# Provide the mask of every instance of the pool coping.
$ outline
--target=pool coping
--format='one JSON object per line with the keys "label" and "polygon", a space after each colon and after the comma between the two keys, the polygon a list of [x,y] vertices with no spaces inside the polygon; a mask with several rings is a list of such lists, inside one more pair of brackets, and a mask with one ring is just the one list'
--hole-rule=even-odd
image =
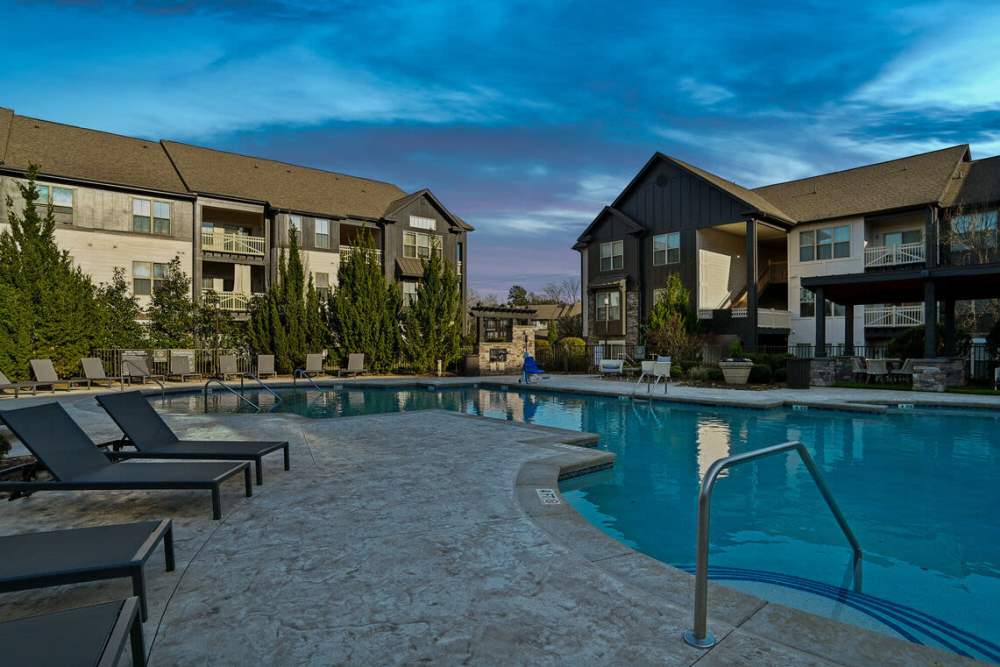
{"label": "pool coping", "polygon": [[[670,604],[684,604],[685,595],[690,604],[685,609],[693,609],[694,575],[639,552],[609,536],[584,518],[562,495],[558,485],[562,480],[612,468],[615,457],[613,453],[572,446],[575,450],[524,463],[515,480],[515,496],[523,512],[553,539],[625,585],[656,596]],[[728,650],[727,639],[740,635],[761,638],[834,663],[854,667],[867,667],[872,664],[938,667],[942,665],[988,665],[933,647],[915,643],[776,603],[709,581],[709,627],[715,630],[718,643],[704,654],[705,660],[714,653]],[[554,491],[559,502],[551,502],[550,491]]]}

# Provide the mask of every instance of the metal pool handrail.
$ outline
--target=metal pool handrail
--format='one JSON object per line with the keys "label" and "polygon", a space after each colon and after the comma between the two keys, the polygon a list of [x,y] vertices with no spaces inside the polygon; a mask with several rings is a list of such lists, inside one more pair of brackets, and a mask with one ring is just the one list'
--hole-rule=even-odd
{"label": "metal pool handrail", "polygon": [[787,451],[794,451],[798,453],[853,550],[855,583],[856,587],[860,586],[860,565],[863,551],[808,451],[802,443],[795,441],[766,447],[716,460],[708,469],[703,479],[698,501],[698,522],[693,629],[685,631],[683,635],[684,641],[694,647],[707,649],[715,645],[716,640],[707,627],[709,528],[711,495],[716,481],[721,471],[736,465]]}
{"label": "metal pool handrail", "polygon": [[234,395],[240,400],[246,403],[255,409],[258,413],[261,411],[261,407],[257,404],[247,398],[240,392],[238,392],[218,378],[212,378],[205,382],[203,389],[203,394],[205,409],[208,413],[208,400],[209,386],[214,383],[225,389]]}
{"label": "metal pool handrail", "polygon": [[275,400],[275,404],[282,402],[282,398],[272,389],[262,382],[257,375],[248,372],[240,374],[240,393],[244,392],[244,378],[250,378],[263,389],[272,395]]}
{"label": "metal pool handrail", "polygon": [[297,379],[302,378],[306,379],[309,382],[318,390],[322,391],[322,389],[313,379],[307,372],[305,369],[300,368],[293,371],[293,387],[295,387],[297,383]]}

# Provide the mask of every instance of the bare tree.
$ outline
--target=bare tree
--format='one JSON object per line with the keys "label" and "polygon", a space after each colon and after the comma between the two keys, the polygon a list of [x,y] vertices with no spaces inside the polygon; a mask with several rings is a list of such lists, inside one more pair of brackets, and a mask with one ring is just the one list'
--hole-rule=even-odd
{"label": "bare tree", "polygon": [[580,283],[579,279],[575,277],[562,279],[563,280],[545,285],[541,291],[541,296],[546,300],[555,303],[566,305],[570,305],[579,300],[580,288]]}

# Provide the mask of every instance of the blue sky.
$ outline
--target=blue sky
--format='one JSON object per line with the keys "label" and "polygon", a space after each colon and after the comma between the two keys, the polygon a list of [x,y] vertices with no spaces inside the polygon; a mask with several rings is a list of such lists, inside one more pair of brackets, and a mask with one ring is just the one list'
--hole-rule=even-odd
{"label": "blue sky", "polygon": [[582,3],[566,2],[317,2],[290,0],[107,3],[79,0],[65,3],[0,3],[7,49],[0,75],[0,103],[23,114],[149,138],[171,138],[391,181],[408,190],[426,186],[478,229],[470,241],[471,285],[479,292],[504,292],[513,281],[533,289],[578,272],[578,255],[569,248],[581,230],[656,150],[678,156],[750,187],[961,143],[970,143],[976,158],[1000,153],[1000,6],[991,3],[787,2]]}

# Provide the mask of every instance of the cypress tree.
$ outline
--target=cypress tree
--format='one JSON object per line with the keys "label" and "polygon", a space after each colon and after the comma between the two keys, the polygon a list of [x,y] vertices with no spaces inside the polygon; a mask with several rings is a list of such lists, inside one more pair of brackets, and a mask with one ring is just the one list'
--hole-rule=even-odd
{"label": "cypress tree", "polygon": [[181,268],[180,258],[176,256],[168,263],[166,274],[153,291],[152,304],[148,312],[150,320],[150,337],[153,345],[164,348],[187,348],[193,344],[194,319],[194,307],[190,298],[191,288],[191,281]]}
{"label": "cypress tree", "polygon": [[97,300],[101,315],[101,323],[100,330],[102,339],[99,345],[109,348],[144,348],[147,344],[147,332],[145,327],[139,320],[142,310],[132,293],[123,267],[114,267],[112,282],[99,285],[97,291]]}
{"label": "cypress tree", "polygon": [[350,254],[342,258],[339,266],[337,287],[329,301],[328,315],[329,327],[334,333],[341,358],[350,353],[365,353],[367,368],[383,372],[393,370],[399,361],[400,344],[399,316],[401,304],[401,297],[398,287],[387,280],[370,234],[365,230],[357,239]]}
{"label": "cypress tree", "polygon": [[29,169],[26,183],[16,184],[25,206],[20,214],[16,211],[12,197],[5,198],[9,228],[0,233],[0,286],[4,323],[0,328],[0,362],[10,365],[5,370],[17,377],[28,377],[26,360],[32,358],[51,358],[59,373],[68,374],[76,371],[81,358],[89,355],[100,339],[100,316],[95,298],[96,290],[90,278],[75,267],[68,253],[59,250],[55,242],[55,221],[52,206],[47,206],[43,217],[37,208],[38,193],[35,182],[39,167],[33,165]]}
{"label": "cypress tree", "polygon": [[438,359],[447,367],[461,357],[461,302],[458,278],[453,269],[436,253],[432,253],[431,258],[423,263],[423,276],[418,286],[416,302],[408,305],[404,313],[404,355],[416,372],[425,373],[435,370]]}

